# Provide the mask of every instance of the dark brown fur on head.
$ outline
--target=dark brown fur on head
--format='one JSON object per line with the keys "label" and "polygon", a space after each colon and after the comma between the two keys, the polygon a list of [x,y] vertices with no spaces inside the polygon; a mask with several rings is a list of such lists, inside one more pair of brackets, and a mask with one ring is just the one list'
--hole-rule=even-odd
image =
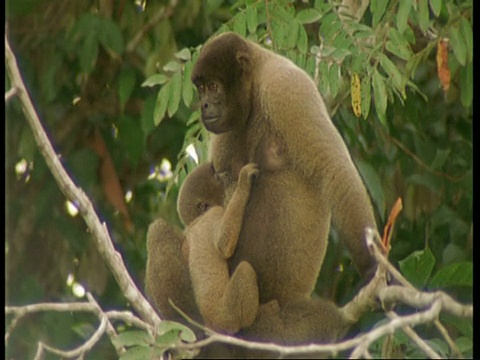
{"label": "dark brown fur on head", "polygon": [[192,72],[191,79],[196,86],[200,82],[215,79],[220,81],[226,87],[227,91],[232,91],[232,87],[239,83],[242,78],[243,73],[246,69],[241,62],[242,56],[247,58],[250,52],[249,47],[245,40],[233,33],[226,33],[214,38],[204,46]]}
{"label": "dark brown fur on head", "polygon": [[[207,129],[214,133],[223,133],[231,130],[235,127],[241,127],[247,120],[250,114],[252,103],[252,85],[251,50],[249,44],[239,36],[232,33],[227,33],[218,36],[205,45],[192,71],[191,78],[198,90],[202,115],[202,121]],[[210,84],[216,84],[215,91],[211,91]]]}

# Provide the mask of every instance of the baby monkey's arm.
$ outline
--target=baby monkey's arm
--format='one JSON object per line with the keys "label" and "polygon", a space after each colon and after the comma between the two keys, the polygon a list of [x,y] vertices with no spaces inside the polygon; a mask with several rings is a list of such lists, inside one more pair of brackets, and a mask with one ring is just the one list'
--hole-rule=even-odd
{"label": "baby monkey's arm", "polygon": [[229,202],[222,217],[220,225],[215,233],[214,243],[219,252],[226,258],[230,258],[234,252],[243,222],[244,211],[250,195],[252,180],[259,174],[258,166],[252,162],[242,167],[240,171],[238,183],[230,201]]}

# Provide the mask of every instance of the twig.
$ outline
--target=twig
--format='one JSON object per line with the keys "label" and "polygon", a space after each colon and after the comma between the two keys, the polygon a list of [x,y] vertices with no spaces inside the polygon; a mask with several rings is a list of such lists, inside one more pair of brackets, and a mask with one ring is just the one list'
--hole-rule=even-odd
{"label": "twig", "polygon": [[390,303],[401,301],[403,303],[416,308],[424,308],[429,306],[435,302],[440,302],[442,309],[458,317],[473,318],[473,305],[463,305],[457,302],[444,292],[438,291],[431,293],[421,292],[414,289],[408,289],[402,286],[392,285],[391,286],[381,289],[378,294],[379,299],[383,302]]}
{"label": "twig", "polygon": [[44,157],[46,162],[57,182],[61,190],[70,201],[77,203],[81,214],[92,233],[99,251],[112,272],[122,292],[142,318],[153,325],[157,325],[161,321],[157,314],[135,285],[123,262],[121,255],[115,249],[112,242],[105,224],[101,224],[90,200],[82,190],[78,188],[68,175],[55,152],[43,128],[26,89],[20,73],[18,67],[16,60],[6,37],[5,38],[5,51],[7,71],[12,82],[18,91],[18,95],[22,109],[29,124],[32,130],[39,149]]}
{"label": "twig", "polygon": [[173,11],[177,4],[178,0],[172,0],[169,5],[163,7],[139,30],[129,42],[126,47],[126,52],[129,53],[134,52],[139,45],[142,40],[149,31],[157,25],[160,21],[169,17],[173,14]]}
{"label": "twig", "polygon": [[94,306],[94,310],[97,316],[101,319],[106,319],[106,332],[115,348],[116,351],[119,356],[127,351],[124,346],[117,346],[115,341],[118,336],[113,326],[106,315],[101,308],[90,292],[86,292],[86,296],[89,302]]}
{"label": "twig", "polygon": [[[352,358],[363,356],[370,356],[368,352],[368,348],[370,344],[381,337],[391,333],[400,328],[404,329],[416,325],[424,323],[431,322],[436,319],[443,306],[443,300],[440,298],[435,298],[429,309],[415,314],[401,317],[397,316],[389,323],[378,327],[365,334],[359,336],[353,339],[334,344],[327,344],[323,345],[315,344],[296,346],[285,346],[273,343],[267,343],[247,341],[231,336],[224,335],[216,332],[196,322],[172,304],[180,314],[185,317],[188,322],[204,330],[210,336],[193,344],[183,344],[175,346],[178,348],[193,349],[200,348],[213,343],[219,342],[250,349],[271,351],[277,353],[281,356],[307,354],[315,354],[319,353],[330,354],[334,356],[340,352],[356,347],[352,354]],[[424,345],[419,345],[428,355],[433,357],[434,353],[432,349],[428,350]],[[414,331],[410,329],[411,331],[407,330],[410,334]]]}
{"label": "twig", "polygon": [[[433,359],[441,358],[440,357],[440,355],[435,352],[424,340],[420,338],[420,337],[411,327],[407,326],[403,328],[402,329],[417,345],[426,355]],[[389,311],[388,313],[387,311],[387,316],[391,319],[396,319],[400,317],[394,312],[392,311]]]}
{"label": "twig", "polygon": [[[114,339],[118,336],[110,320],[119,320],[145,330],[153,335],[154,327],[141,320],[128,311],[112,311],[104,312],[90,293],[87,293],[87,298],[90,302],[62,303],[42,303],[15,307],[11,306],[5,307],[5,313],[16,316],[10,324],[5,339],[6,344],[9,337],[18,321],[25,316],[31,314],[48,311],[63,312],[90,312],[96,315],[101,322],[105,322],[105,327],[99,327],[97,336],[92,338],[86,343],[80,347],[69,351],[64,351],[56,349],[41,342],[38,343],[35,359],[41,359],[45,350],[61,356],[70,357],[76,357],[80,351],[81,355],[91,349],[100,338],[102,334],[99,330],[103,329],[107,334],[111,340],[112,344],[115,344]],[[116,348],[118,356],[126,352],[124,347]]]}
{"label": "twig", "polygon": [[5,93],[5,103],[7,103],[11,98],[17,94],[17,89],[18,88],[14,87],[12,88]]}
{"label": "twig", "polygon": [[138,328],[143,329],[149,332],[149,333],[153,333],[154,329],[155,328],[151,325],[143,321],[128,311],[113,311],[113,310],[105,313],[109,319],[114,320],[120,320],[126,323],[127,324],[132,325]]}
{"label": "twig", "polygon": [[[437,319],[436,319],[434,323],[437,328],[448,344],[451,350],[455,353],[455,357],[460,359],[464,358],[459,349],[448,333],[448,332],[441,322]],[[473,305],[472,307],[472,318],[473,316]]]}
{"label": "twig", "polygon": [[80,346],[72,350],[67,351],[63,351],[39,342],[35,359],[41,359],[43,355],[43,348],[49,352],[64,358],[70,358],[83,356],[87,352],[92,349],[94,345],[98,342],[105,331],[107,326],[107,318],[104,316],[98,328],[92,336],[84,343]]}
{"label": "twig", "polygon": [[457,182],[461,180],[467,176],[467,174],[457,176],[453,176],[433,169],[428,165],[399,140],[392,136],[386,133],[380,125],[378,128],[383,134],[386,138],[392,142],[415,161],[419,165],[425,169],[429,172],[436,176],[444,178],[452,182]]}
{"label": "twig", "polygon": [[352,353],[350,358],[355,359],[360,357],[368,348],[371,343],[384,335],[393,333],[396,329],[405,327],[406,326],[417,325],[421,323],[426,323],[431,322],[438,317],[442,307],[440,302],[436,301],[429,309],[423,312],[419,312],[412,315],[405,316],[394,319],[389,323],[377,328],[371,330],[369,333],[365,334],[363,341],[356,347]]}

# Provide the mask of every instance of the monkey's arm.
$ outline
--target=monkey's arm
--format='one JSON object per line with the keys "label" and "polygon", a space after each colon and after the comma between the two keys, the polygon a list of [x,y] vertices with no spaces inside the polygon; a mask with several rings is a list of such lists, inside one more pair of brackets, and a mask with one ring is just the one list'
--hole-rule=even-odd
{"label": "monkey's arm", "polygon": [[301,178],[313,185],[315,194],[321,197],[321,201],[331,209],[333,223],[342,236],[360,272],[364,275],[372,269],[373,261],[366,247],[364,230],[366,226],[377,228],[369,196],[361,178],[351,159],[349,152],[342,138],[330,119],[322,99],[312,80],[303,72],[287,68],[282,71],[275,69],[277,75],[271,78],[265,93],[265,106],[267,114],[271,120],[273,130],[286,149],[285,155]]}
{"label": "monkey's arm", "polygon": [[250,162],[241,169],[237,186],[226,208],[220,223],[214,234],[214,244],[216,248],[226,259],[231,257],[235,249],[242,225],[245,207],[248,201],[250,194],[252,179],[258,173],[258,169],[256,165]]}

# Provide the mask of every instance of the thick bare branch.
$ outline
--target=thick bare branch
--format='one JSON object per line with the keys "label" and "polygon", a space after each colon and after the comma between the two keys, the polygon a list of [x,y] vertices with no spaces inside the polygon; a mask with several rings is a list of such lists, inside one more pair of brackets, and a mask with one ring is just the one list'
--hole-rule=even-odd
{"label": "thick bare branch", "polygon": [[61,190],[69,200],[78,204],[80,212],[92,233],[99,251],[112,272],[122,292],[142,318],[153,325],[157,325],[161,321],[157,314],[136,286],[126,268],[119,252],[115,250],[106,226],[100,222],[91,202],[85,193],[79,188],[75,184],[66,172],[59,158],[55,152],[43,128],[24,84],[14,55],[5,36],[5,51],[7,72],[13,85],[17,90],[21,106],[27,120],[32,130],[37,144],[49,168],[56,180]]}

